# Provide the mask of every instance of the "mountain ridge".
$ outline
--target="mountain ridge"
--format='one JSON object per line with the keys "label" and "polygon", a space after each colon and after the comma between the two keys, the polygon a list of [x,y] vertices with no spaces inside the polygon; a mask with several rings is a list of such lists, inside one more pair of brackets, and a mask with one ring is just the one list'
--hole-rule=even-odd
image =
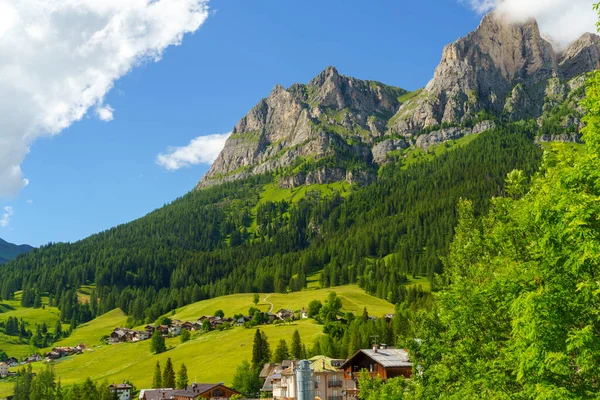
{"label": "mountain ridge", "polygon": [[18,245],[10,243],[0,238],[0,264],[3,264],[11,260],[15,259],[18,255],[32,251],[34,247],[27,245]]}
{"label": "mountain ridge", "polygon": [[542,37],[535,19],[518,24],[510,23],[491,12],[484,16],[477,29],[444,47],[441,61],[428,85],[413,93],[375,81],[367,81],[341,75],[334,66],[327,68],[307,84],[295,84],[286,89],[279,85],[238,122],[220,154],[196,187],[201,188],[258,174],[278,172],[283,175],[279,181],[281,187],[294,187],[308,183],[330,183],[344,180],[350,183],[368,184],[376,178],[375,169],[386,162],[389,154],[412,146],[426,149],[431,145],[492,129],[497,119],[508,121],[537,119],[542,141],[553,139],[579,141],[576,133],[581,126],[581,111],[578,104],[583,95],[584,74],[600,67],[600,37],[590,33],[581,36],[561,52],[556,52],[550,43]]}

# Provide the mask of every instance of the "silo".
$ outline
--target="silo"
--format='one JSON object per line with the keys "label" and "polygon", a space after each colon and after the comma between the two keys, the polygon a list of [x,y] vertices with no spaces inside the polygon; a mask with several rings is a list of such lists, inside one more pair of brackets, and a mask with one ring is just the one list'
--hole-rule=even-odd
{"label": "silo", "polygon": [[296,384],[297,400],[315,400],[315,392],[314,377],[310,362],[306,360],[303,360],[299,362],[295,372],[296,374]]}

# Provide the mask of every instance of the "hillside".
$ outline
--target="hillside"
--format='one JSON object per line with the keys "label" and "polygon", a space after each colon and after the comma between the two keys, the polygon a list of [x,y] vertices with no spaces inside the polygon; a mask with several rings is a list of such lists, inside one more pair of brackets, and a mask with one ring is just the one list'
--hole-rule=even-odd
{"label": "hillside", "polygon": [[[278,87],[240,120],[215,163],[198,188],[142,218],[73,243],[49,244],[9,263],[0,270],[0,295],[10,300],[19,289],[30,299],[44,294],[60,311],[64,323],[84,323],[119,306],[132,326],[154,321],[161,315],[198,301],[236,293],[276,293],[299,292],[307,286],[307,277],[320,271],[321,287],[356,284],[370,294],[397,304],[407,300],[406,280],[426,277],[434,290],[453,236],[457,219],[456,206],[461,198],[472,199],[477,216],[488,211],[492,197],[504,194],[505,176],[514,169],[523,169],[526,182],[539,168],[543,152],[536,141],[580,140],[571,133],[578,128],[579,100],[584,94],[583,73],[596,67],[598,39],[592,35],[583,37],[561,54],[556,54],[540,35],[536,23],[508,24],[491,14],[485,17],[477,30],[447,47],[432,81],[423,89],[413,93],[381,83],[344,76],[331,66],[307,84]],[[504,41],[502,50],[487,39],[492,33]],[[83,304],[78,289],[93,284]],[[511,98],[501,105],[489,102],[505,94]],[[522,115],[511,114],[510,109],[523,111]]]}
{"label": "hillside", "polygon": [[[126,318],[120,310],[116,309],[80,326],[67,338],[55,344],[55,346],[73,346],[83,342],[91,349],[83,354],[62,359],[55,363],[55,370],[64,385],[82,381],[88,376],[97,381],[118,382],[128,379],[135,383],[138,388],[151,386],[153,368],[157,360],[164,366],[167,357],[171,357],[177,369],[181,363],[185,363],[190,377],[196,377],[201,381],[213,382],[223,381],[230,383],[238,363],[242,360],[251,358],[253,330],[239,327],[220,332],[214,331],[204,334],[193,333],[190,342],[181,344],[178,338],[167,339],[169,349],[165,354],[151,355],[149,348],[149,341],[111,345],[101,345],[100,340],[103,335],[107,335],[115,328],[125,324]],[[196,321],[201,315],[211,315],[220,308],[228,317],[238,313],[245,313],[253,305],[253,296],[248,293],[220,297],[191,304],[176,310],[173,318]],[[355,285],[334,288],[342,302],[343,310],[360,314],[365,306],[372,315],[380,316],[394,312],[394,305],[369,295]],[[295,329],[299,330],[303,341],[307,346],[311,345],[316,337],[322,335],[323,326],[316,324],[314,320],[303,320],[292,323],[260,326],[266,333],[273,350],[281,338],[289,341]],[[274,310],[281,308],[297,310],[307,306],[312,299],[325,300],[330,289],[317,289],[288,294],[262,294],[258,307],[267,311],[273,303]],[[12,384],[0,381],[0,396],[10,394]],[[35,370],[41,369],[45,363],[34,363]],[[213,368],[217,360],[220,368]]]}
{"label": "hillside", "polygon": [[11,260],[15,259],[18,255],[30,252],[34,248],[28,245],[16,245],[5,241],[0,238],[0,264],[3,264]]}

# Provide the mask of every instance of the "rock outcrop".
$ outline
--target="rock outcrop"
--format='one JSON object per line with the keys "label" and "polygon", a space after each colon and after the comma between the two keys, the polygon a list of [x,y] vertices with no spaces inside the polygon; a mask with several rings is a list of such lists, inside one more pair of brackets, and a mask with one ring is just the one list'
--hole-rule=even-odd
{"label": "rock outcrop", "polygon": [[542,115],[547,86],[552,79],[567,81],[583,73],[598,68],[600,63],[600,49],[597,35],[587,34],[575,42],[561,54],[556,54],[551,44],[541,36],[537,23],[533,20],[520,24],[513,24],[492,12],[486,15],[477,29],[468,35],[445,47],[440,65],[436,69],[433,78],[419,95],[402,106],[389,125],[389,133],[410,136],[418,133],[421,129],[445,123],[458,125],[473,119],[482,111],[514,120],[537,118]]}
{"label": "rock outcrop", "polygon": [[[296,84],[287,89],[279,85],[274,88],[269,97],[260,101],[234,128],[223,150],[200,183],[199,187],[242,178],[251,174],[265,173],[289,167],[299,159],[319,160],[328,157],[335,157],[346,175],[344,160],[359,160],[368,165],[372,158],[370,149],[374,138],[384,134],[387,121],[400,107],[399,97],[408,92],[373,81],[366,81],[340,75],[334,67],[329,67],[306,85]],[[327,183],[332,179],[316,179]],[[301,176],[293,181],[304,182]],[[312,182],[310,172],[305,178]]]}
{"label": "rock outcrop", "polygon": [[[600,37],[587,33],[558,54],[542,36],[535,20],[517,24],[511,23],[493,12],[485,16],[476,30],[444,48],[442,59],[431,80],[423,90],[412,93],[374,81],[360,80],[342,75],[333,67],[329,67],[307,84],[295,84],[286,89],[279,85],[238,122],[224,148],[198,187],[236,180],[252,175],[279,171],[281,187],[292,187],[304,184],[327,183],[345,180],[352,183],[367,184],[375,179],[376,166],[386,163],[391,152],[397,155],[411,146],[426,149],[434,145],[491,129],[495,126],[490,120],[511,120],[536,119],[540,128],[540,140],[579,140],[576,134],[582,125],[580,100],[583,96],[584,73],[600,68]],[[482,121],[471,128],[474,121]]]}

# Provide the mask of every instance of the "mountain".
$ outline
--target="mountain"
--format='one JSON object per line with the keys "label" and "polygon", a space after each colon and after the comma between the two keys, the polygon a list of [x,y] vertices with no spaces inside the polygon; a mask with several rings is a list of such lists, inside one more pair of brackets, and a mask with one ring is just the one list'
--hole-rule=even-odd
{"label": "mountain", "polygon": [[[459,125],[474,119],[483,114],[514,120],[540,118],[548,109],[565,100],[569,93],[580,88],[583,83],[582,75],[600,67],[599,36],[592,34],[586,34],[572,44],[564,52],[557,53],[549,42],[541,36],[537,22],[532,20],[522,24],[512,24],[493,12],[486,15],[476,30],[444,48],[441,62],[435,71],[434,77],[419,95],[403,105],[389,123],[389,133],[404,136],[416,135],[424,128],[442,125]],[[578,127],[580,122],[577,117],[569,123]]]}
{"label": "mountain", "polygon": [[433,145],[491,129],[499,123],[536,118],[540,128],[538,135],[541,141],[558,140],[577,141],[581,120],[581,110],[578,104],[583,95],[584,74],[600,67],[600,38],[593,34],[585,34],[562,52],[556,52],[550,43],[543,38],[534,19],[522,24],[509,23],[493,12],[486,15],[476,30],[446,47],[433,78],[424,89],[412,93],[374,81],[366,81],[340,75],[334,67],[329,67],[306,85],[296,84],[287,89],[279,85],[238,122],[220,155],[197,187],[201,188],[254,175],[278,171],[280,187],[293,187],[308,184],[342,181],[364,185],[374,181],[378,166],[386,162],[389,153],[412,147],[427,149]]}
{"label": "mountain", "polygon": [[[8,263],[0,272],[0,296],[8,299],[16,290],[23,290],[22,299],[30,299],[40,292],[49,292],[64,321],[84,322],[117,306],[129,315],[131,326],[154,321],[161,315],[191,302],[232,293],[297,291],[305,287],[308,275],[319,274],[323,288],[356,282],[369,293],[396,303],[407,299],[401,288],[408,275],[430,277],[433,287],[454,234],[457,201],[461,198],[472,199],[476,213],[486,213],[492,197],[502,195],[507,172],[520,168],[529,177],[537,170],[543,152],[535,140],[575,140],[581,112],[577,102],[583,95],[584,73],[598,66],[598,36],[585,35],[559,54],[542,38],[534,20],[520,25],[511,25],[489,13],[476,31],[448,46],[430,84],[414,93],[382,83],[346,77],[330,66],[307,84],[296,84],[286,89],[279,85],[240,120],[209,172],[190,193],[139,219],[73,243],[50,244]],[[76,289],[95,283],[89,304],[78,304]]]}
{"label": "mountain", "polygon": [[[284,184],[289,187],[314,183],[328,183],[345,179],[350,183],[357,180],[363,183],[371,181],[375,173],[368,174],[372,159],[371,148],[375,139],[384,134],[387,121],[399,108],[402,96],[408,94],[405,90],[373,81],[366,81],[340,75],[334,67],[329,67],[306,85],[296,84],[287,89],[277,85],[268,97],[260,101],[234,128],[223,150],[199,184],[199,188],[293,166],[303,172],[290,175]],[[363,172],[357,176],[352,175],[353,170]],[[320,160],[319,164],[311,163],[315,160]]]}
{"label": "mountain", "polygon": [[35,248],[28,245],[18,245],[12,244],[0,239],[0,264],[3,264],[9,261],[15,259],[19,255],[24,253],[28,253]]}

